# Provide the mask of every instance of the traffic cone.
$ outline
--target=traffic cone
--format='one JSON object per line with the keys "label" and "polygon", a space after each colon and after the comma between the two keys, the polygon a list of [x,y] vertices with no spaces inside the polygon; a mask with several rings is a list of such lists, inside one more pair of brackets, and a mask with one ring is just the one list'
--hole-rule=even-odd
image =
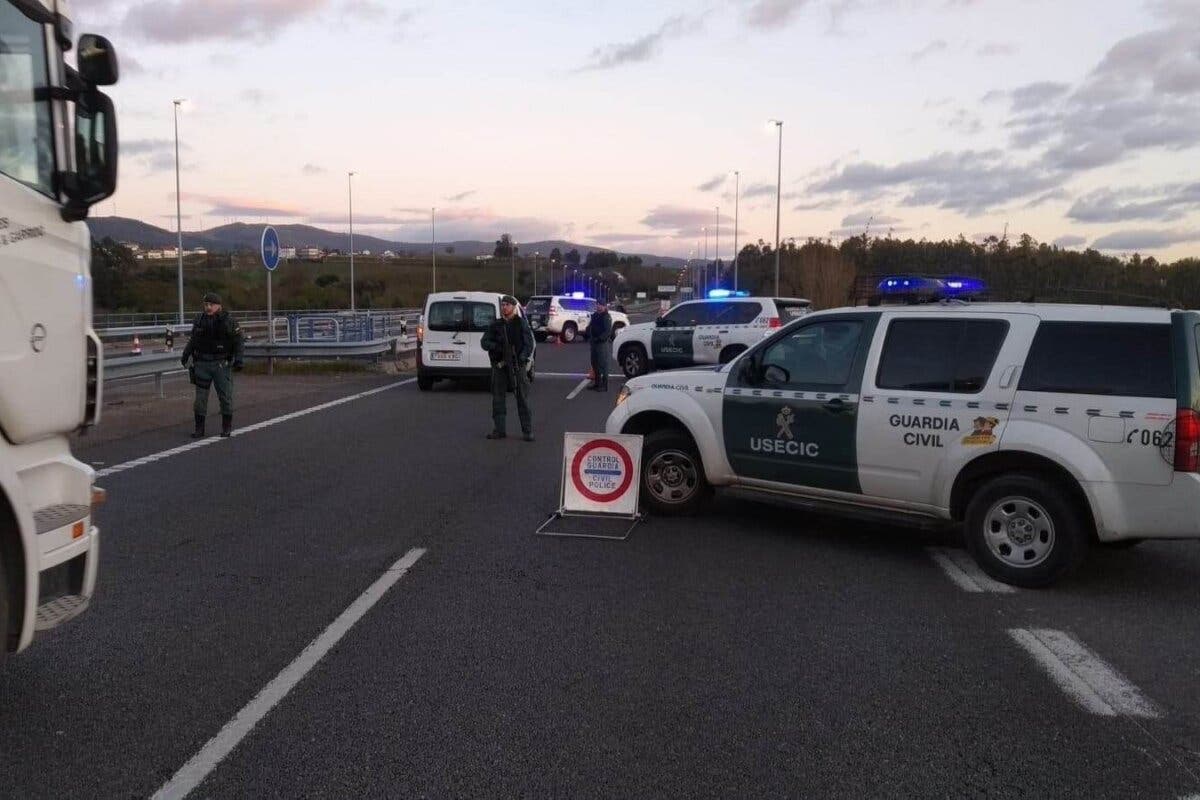
{"label": "traffic cone", "polygon": [[139,337],[135,335],[133,342],[132,349],[130,355],[134,356],[138,356],[142,355],[142,350]]}

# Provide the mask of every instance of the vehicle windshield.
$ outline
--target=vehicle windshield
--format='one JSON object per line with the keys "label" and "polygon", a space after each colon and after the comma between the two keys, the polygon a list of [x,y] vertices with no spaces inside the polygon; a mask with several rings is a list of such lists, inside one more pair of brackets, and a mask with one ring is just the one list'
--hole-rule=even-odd
{"label": "vehicle windshield", "polygon": [[527,314],[545,314],[549,311],[550,307],[551,298],[547,297],[536,296],[530,298],[525,307]]}
{"label": "vehicle windshield", "polygon": [[463,301],[438,301],[430,305],[427,322],[427,330],[439,332],[484,332],[496,316],[495,308],[487,303]]}
{"label": "vehicle windshield", "polygon": [[781,318],[785,322],[800,318],[811,312],[811,303],[807,302],[783,301],[777,300],[775,303]]}
{"label": "vehicle windshield", "polygon": [[44,27],[28,17],[8,2],[0,2],[0,96],[3,100],[0,104],[0,172],[46,194],[51,193],[54,167],[54,149],[50,104],[44,93],[49,81]]}

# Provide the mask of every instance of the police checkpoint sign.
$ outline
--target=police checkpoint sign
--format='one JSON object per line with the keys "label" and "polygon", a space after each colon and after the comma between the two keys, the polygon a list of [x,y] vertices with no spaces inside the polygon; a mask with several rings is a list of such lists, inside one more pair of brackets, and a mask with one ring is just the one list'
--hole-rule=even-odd
{"label": "police checkpoint sign", "polygon": [[637,514],[639,496],[642,437],[638,435],[583,433],[565,433],[564,440],[562,510],[567,513],[606,514],[632,517]]}

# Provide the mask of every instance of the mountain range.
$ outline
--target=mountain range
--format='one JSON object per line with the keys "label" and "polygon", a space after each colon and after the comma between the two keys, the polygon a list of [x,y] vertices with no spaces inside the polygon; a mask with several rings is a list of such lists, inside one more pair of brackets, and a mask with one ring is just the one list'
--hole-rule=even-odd
{"label": "mountain range", "polygon": [[[156,249],[177,246],[177,233],[134,219],[115,216],[89,218],[88,222],[93,238],[102,239],[107,237],[119,242],[137,244],[144,248]],[[204,248],[214,253],[237,251],[257,251],[260,244],[263,226],[244,223],[233,223],[201,231],[183,231],[184,249]],[[329,250],[347,251],[349,247],[349,234],[300,224],[274,225],[282,247],[313,247]],[[367,250],[377,254],[389,250],[397,253],[426,254],[430,249],[429,242],[409,242],[393,241],[356,233],[354,240],[356,252]],[[611,252],[611,250],[562,240],[545,240],[533,242],[517,242],[519,255],[528,255],[537,251],[546,256],[556,247],[563,253],[576,248],[584,260],[589,252]],[[469,241],[438,242],[438,254],[445,254],[451,247],[455,256],[471,258],[481,255],[490,255],[494,252],[495,242]],[[685,265],[685,260],[675,257],[636,253],[621,254],[641,257],[643,264],[650,266],[657,264],[677,269]]]}

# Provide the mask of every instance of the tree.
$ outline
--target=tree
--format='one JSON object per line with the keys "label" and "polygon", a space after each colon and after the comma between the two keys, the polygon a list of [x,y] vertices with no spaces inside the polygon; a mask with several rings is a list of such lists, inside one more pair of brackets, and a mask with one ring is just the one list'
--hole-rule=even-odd
{"label": "tree", "polygon": [[581,256],[578,250],[572,247],[563,257],[565,264],[578,267],[581,262]]}
{"label": "tree", "polygon": [[513,242],[510,234],[505,233],[496,241],[493,256],[497,258],[507,258],[515,256],[518,252],[518,248]]}
{"label": "tree", "polygon": [[127,279],[133,272],[136,265],[136,260],[132,251],[106,236],[101,242],[92,241],[92,260],[91,270],[93,282],[93,299],[96,307],[113,310],[119,307],[124,303],[127,293]]}
{"label": "tree", "polygon": [[556,263],[561,262],[563,257],[561,251],[558,247],[554,247],[550,253],[549,258],[552,263]]}

